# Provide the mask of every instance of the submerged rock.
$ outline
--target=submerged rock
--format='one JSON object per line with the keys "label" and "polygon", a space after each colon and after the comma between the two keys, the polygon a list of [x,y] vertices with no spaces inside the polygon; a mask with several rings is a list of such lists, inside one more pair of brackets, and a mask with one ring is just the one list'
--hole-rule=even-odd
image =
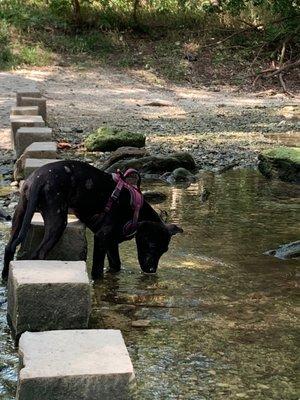
{"label": "submerged rock", "polygon": [[206,188],[203,188],[203,189],[199,197],[200,197],[200,201],[203,203],[207,201],[210,195],[210,191]]}
{"label": "submerged rock", "polygon": [[124,132],[115,130],[108,128],[103,127],[92,133],[85,139],[85,146],[88,151],[114,151],[123,146],[129,146],[136,147],[140,148],[145,146],[145,136],[140,133]]}
{"label": "submerged rock", "polygon": [[188,153],[182,152],[184,153],[175,153],[170,156],[151,156],[139,158],[128,160],[121,160],[109,167],[106,171],[110,173],[114,172],[118,169],[124,171],[129,168],[135,168],[140,172],[144,174],[152,174],[161,175],[167,172],[172,172],[176,169],[181,167],[193,172],[196,168],[195,162],[192,156]]}
{"label": "submerged rock", "polygon": [[9,221],[11,220],[11,216],[4,211],[4,210],[0,208],[0,220],[4,220]]}
{"label": "submerged rock", "polygon": [[274,256],[281,259],[287,259],[296,258],[300,257],[300,241],[296,241],[291,243],[282,245],[277,248],[279,249],[270,250],[263,254]]}
{"label": "submerged rock", "polygon": [[105,170],[115,163],[121,160],[128,159],[139,158],[144,157],[149,155],[148,151],[144,148],[141,148],[126,146],[119,148],[110,155],[109,159],[105,162],[101,168],[103,170]]}
{"label": "submerged rock", "polygon": [[188,183],[193,182],[197,179],[196,178],[191,172],[184,168],[180,167],[181,168],[177,168],[166,177],[166,180],[170,183]]}
{"label": "submerged rock", "polygon": [[273,149],[267,150],[259,155],[259,161],[258,168],[261,173],[268,178],[278,178],[284,181],[300,183],[300,147],[280,147]]}

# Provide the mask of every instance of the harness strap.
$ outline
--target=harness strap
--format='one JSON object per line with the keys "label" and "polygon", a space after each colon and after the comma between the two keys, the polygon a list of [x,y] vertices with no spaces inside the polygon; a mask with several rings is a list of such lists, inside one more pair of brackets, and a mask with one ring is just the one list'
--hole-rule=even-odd
{"label": "harness strap", "polygon": [[[140,190],[140,186],[141,180],[140,174],[134,168],[130,168],[123,174],[118,170],[116,174],[112,174],[113,180],[117,183],[115,188],[108,200],[104,210],[103,217],[105,213],[109,213],[113,205],[118,199],[123,188],[125,187],[129,192],[131,197],[130,204],[134,211],[132,219],[125,224],[123,228],[123,233],[126,238],[132,237],[136,232],[139,215],[140,210],[143,204],[143,196]],[[133,175],[137,175],[137,183],[133,184],[126,181],[126,179]]]}

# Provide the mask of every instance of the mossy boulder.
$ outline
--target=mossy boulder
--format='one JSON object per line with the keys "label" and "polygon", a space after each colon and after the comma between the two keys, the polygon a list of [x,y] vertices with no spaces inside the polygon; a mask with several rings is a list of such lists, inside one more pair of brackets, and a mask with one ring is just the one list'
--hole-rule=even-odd
{"label": "mossy boulder", "polygon": [[258,168],[261,173],[268,178],[278,178],[284,181],[300,183],[300,147],[279,147],[262,152],[259,156],[259,161]]}
{"label": "mossy boulder", "polygon": [[192,156],[188,153],[175,153],[170,156],[151,156],[139,158],[135,158],[130,160],[121,160],[115,163],[105,170],[110,173],[114,172],[118,169],[124,171],[129,168],[133,168],[138,169],[140,173],[147,174],[160,175],[166,172],[172,172],[176,169],[181,167],[193,172],[196,168],[195,162]]}
{"label": "mossy boulder", "polygon": [[137,133],[118,131],[113,129],[107,128],[99,128],[98,130],[92,133],[86,138],[84,143],[87,150],[90,151],[114,151],[123,146],[127,146],[136,147],[140,148],[145,146],[145,137],[142,133]]}

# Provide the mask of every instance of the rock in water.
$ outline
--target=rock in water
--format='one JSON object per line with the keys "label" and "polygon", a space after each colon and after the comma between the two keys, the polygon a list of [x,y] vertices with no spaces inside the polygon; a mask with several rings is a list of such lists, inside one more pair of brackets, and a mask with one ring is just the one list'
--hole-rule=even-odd
{"label": "rock in water", "polygon": [[284,181],[300,183],[300,147],[279,147],[262,152],[258,157],[259,161],[258,168],[261,173],[268,178],[278,178]]}
{"label": "rock in water", "polygon": [[279,249],[270,250],[263,254],[274,256],[278,258],[283,259],[299,258],[300,256],[300,241],[296,241],[291,243],[282,245],[277,248]]}
{"label": "rock in water", "polygon": [[195,176],[189,171],[186,169],[182,167],[178,167],[180,168],[176,168],[167,178],[167,181],[172,184],[173,183],[184,183],[188,182],[190,183],[196,180]]}
{"label": "rock in water", "polygon": [[115,163],[108,168],[106,172],[110,173],[114,172],[118,169],[124,171],[129,168],[133,168],[139,170],[140,173],[145,174],[161,175],[167,172],[172,172],[176,169],[181,167],[193,172],[196,168],[195,162],[192,156],[188,153],[182,153],[175,153],[169,156],[163,157],[151,156],[139,158],[135,158],[130,160],[121,160]]}
{"label": "rock in water", "polygon": [[4,211],[4,210],[0,208],[0,221],[1,219],[4,220],[9,221],[11,220],[11,216]]}
{"label": "rock in water", "polygon": [[200,201],[203,203],[207,201],[209,196],[210,196],[210,192],[207,188],[203,188],[203,190],[200,195]]}
{"label": "rock in water", "polygon": [[102,165],[101,169],[105,171],[107,169],[112,165],[117,162],[121,160],[130,159],[140,158],[142,157],[149,156],[149,154],[145,148],[141,148],[125,146],[119,148],[111,154],[108,160]]}

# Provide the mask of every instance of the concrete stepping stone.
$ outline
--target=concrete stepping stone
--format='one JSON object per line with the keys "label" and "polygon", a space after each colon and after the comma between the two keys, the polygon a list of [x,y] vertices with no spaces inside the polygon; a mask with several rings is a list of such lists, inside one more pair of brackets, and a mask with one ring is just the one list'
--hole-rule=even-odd
{"label": "concrete stepping stone", "polygon": [[20,106],[37,106],[38,108],[38,115],[42,116],[43,120],[46,121],[47,119],[46,101],[47,100],[43,98],[29,97],[22,97],[24,96],[21,97]]}
{"label": "concrete stepping stone", "polygon": [[41,93],[36,89],[34,89],[30,91],[21,91],[16,93],[16,105],[19,106],[21,105],[21,98],[24,97],[39,98],[41,97]]}
{"label": "concrete stepping stone", "polygon": [[28,146],[35,142],[44,142],[52,140],[52,129],[47,127],[22,127],[17,130],[15,137],[15,150],[18,157],[22,156],[21,155]]}
{"label": "concrete stepping stone", "polygon": [[12,107],[11,110],[11,115],[39,115],[38,111],[39,111],[37,106],[30,106],[22,107],[16,106],[18,107]]}
{"label": "concrete stepping stone", "polygon": [[24,152],[17,160],[14,167],[14,180],[19,181],[24,178],[24,173],[25,163],[27,158],[42,159],[50,159],[54,162],[57,157],[57,143],[49,141],[50,142],[35,142],[28,146],[24,151]]}
{"label": "concrete stepping stone", "polygon": [[52,163],[56,160],[50,159],[46,159],[30,158],[26,158],[25,162],[24,171],[24,177],[26,178],[34,171],[38,168],[40,168],[40,167],[50,163]]}
{"label": "concrete stepping stone", "polygon": [[19,344],[19,351],[21,362],[16,400],[125,400],[130,398],[130,388],[134,382],[134,370],[120,330],[96,330],[64,330],[48,332],[26,332],[21,336]]}
{"label": "concrete stepping stone", "polygon": [[86,263],[81,261],[65,262],[61,261],[27,260],[22,261],[11,261],[10,268],[8,286],[8,302],[7,317],[12,330],[13,337],[17,340],[22,333],[26,331],[39,331],[61,329],[76,329],[87,328],[91,307],[91,289],[86,269]]}
{"label": "concrete stepping stone", "polygon": [[12,115],[10,116],[11,128],[11,141],[14,148],[15,148],[15,142],[16,142],[15,138],[17,130],[22,127],[44,127],[45,123],[43,119],[40,115],[35,116],[35,115],[30,116],[18,115]]}
{"label": "concrete stepping stone", "polygon": [[57,154],[57,143],[52,141],[47,141],[43,142],[34,142],[27,147],[24,152],[28,157],[33,158],[38,158],[51,159],[56,158]]}
{"label": "concrete stepping stone", "polygon": [[[58,242],[50,252],[47,257],[48,260],[77,261],[85,261],[87,256],[87,250],[86,229],[85,225],[81,222],[73,215],[68,215],[68,223],[62,236]],[[44,231],[44,222],[40,213],[35,213],[32,219],[30,228],[23,243],[22,243],[17,255],[17,258],[23,260],[30,259],[31,255],[40,243],[43,237]]]}

